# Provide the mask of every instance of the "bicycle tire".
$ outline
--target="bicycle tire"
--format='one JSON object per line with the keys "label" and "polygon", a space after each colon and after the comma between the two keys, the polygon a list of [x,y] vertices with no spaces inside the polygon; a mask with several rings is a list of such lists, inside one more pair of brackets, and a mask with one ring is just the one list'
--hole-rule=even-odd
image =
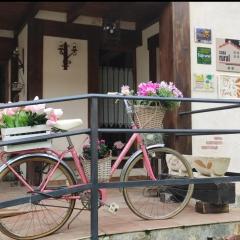
{"label": "bicycle tire", "polygon": [[[182,211],[188,203],[191,198],[193,192],[194,184],[189,184],[182,186],[178,185],[176,186],[162,185],[146,187],[135,187],[123,188],[123,195],[126,203],[132,212],[141,218],[146,219],[167,219],[176,215]],[[171,157],[179,162],[185,172],[185,177],[192,178],[193,176],[191,167],[187,160],[178,152],[170,148],[154,146],[153,147],[149,146],[147,151],[151,159],[151,164],[157,160],[160,161],[160,165],[163,165],[161,169],[158,169],[156,175],[155,174],[156,179],[171,178],[177,178],[182,177],[172,173],[166,173],[167,165],[164,166],[163,162],[164,156]],[[143,163],[143,155],[141,150],[138,154],[128,160],[123,171],[122,181],[149,180],[151,180],[145,168],[139,168],[140,164]]]}
{"label": "bicycle tire", "polygon": [[[59,229],[64,225],[71,215],[75,205],[75,199],[51,199],[49,198],[36,203],[30,203],[14,206],[6,209],[0,210],[0,231],[11,238],[21,240],[30,240],[44,237],[53,233]],[[49,170],[58,162],[50,157],[44,156],[28,155],[14,162],[10,165],[24,177],[27,182],[35,189],[41,181],[36,180],[32,181],[26,172],[28,168],[27,166],[32,166],[35,174],[42,180]],[[14,176],[9,168],[5,168],[0,174],[0,191],[1,201],[13,199],[21,196],[29,196],[26,187]],[[48,183],[45,189],[48,190],[58,189],[63,187],[72,185],[76,183],[75,179],[71,172],[61,162],[60,164]],[[7,214],[1,216],[1,211],[7,211]],[[11,210],[12,210],[17,215],[11,214]],[[30,181],[35,182],[35,184],[31,184]]]}

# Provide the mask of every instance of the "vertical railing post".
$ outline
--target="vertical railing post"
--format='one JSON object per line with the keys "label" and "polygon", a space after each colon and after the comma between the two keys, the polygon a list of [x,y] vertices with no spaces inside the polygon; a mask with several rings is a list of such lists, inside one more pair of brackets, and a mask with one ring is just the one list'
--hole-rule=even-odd
{"label": "vertical railing post", "polygon": [[91,98],[91,110],[90,114],[91,134],[91,181],[92,185],[91,190],[91,239],[93,240],[97,240],[98,238],[98,185],[97,187],[98,181],[98,156],[97,152],[98,152],[97,148],[98,134],[98,99],[96,98]]}

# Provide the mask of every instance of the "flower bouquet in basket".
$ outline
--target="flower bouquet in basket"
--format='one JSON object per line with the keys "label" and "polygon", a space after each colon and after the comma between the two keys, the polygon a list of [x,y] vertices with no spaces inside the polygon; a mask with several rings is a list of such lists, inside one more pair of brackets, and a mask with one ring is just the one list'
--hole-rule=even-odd
{"label": "flower bouquet in basket", "polygon": [[[98,178],[99,182],[104,182],[109,181],[111,169],[111,162],[112,158],[111,151],[107,145],[106,146],[105,140],[101,139],[102,140],[98,140],[97,144],[98,156]],[[86,174],[89,179],[90,179],[91,173],[91,143],[90,143],[83,145],[82,153],[83,157],[83,166]]]}
{"label": "flower bouquet in basket", "polygon": [[[133,101],[135,121],[138,127],[143,128],[163,128],[163,121],[166,111],[169,111],[179,107],[180,105],[180,101],[163,100],[163,101],[137,100]],[[140,83],[138,86],[137,96],[142,96],[165,97],[174,97],[179,98],[184,97],[182,93],[172,82],[168,83],[164,81],[154,83],[150,81],[146,83]],[[134,95],[133,91],[129,89],[129,86],[124,85],[121,89],[121,93],[125,95]]]}
{"label": "flower bouquet in basket", "polygon": [[[50,133],[51,127],[62,115],[63,111],[60,109],[46,108],[46,104],[37,104],[35,105],[30,105],[23,107],[7,108],[0,110],[0,125],[2,140],[14,140],[24,138],[44,135]],[[51,147],[51,140],[44,140],[38,142],[15,145],[4,146],[3,150],[8,152],[24,150],[34,148]],[[40,98],[36,97],[34,100],[38,100]]]}

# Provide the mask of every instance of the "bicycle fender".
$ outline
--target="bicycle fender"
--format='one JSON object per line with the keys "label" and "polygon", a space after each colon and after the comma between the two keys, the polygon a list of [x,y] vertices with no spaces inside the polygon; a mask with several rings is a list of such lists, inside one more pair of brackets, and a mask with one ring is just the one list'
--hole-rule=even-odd
{"label": "bicycle fender", "polygon": [[[34,153],[32,154],[25,154],[17,156],[12,158],[7,161],[9,165],[10,165],[18,161],[24,159],[22,158],[31,157],[44,157],[49,158],[54,161],[57,162],[60,160],[56,157],[55,156],[43,153]],[[61,160],[60,163],[61,164],[66,168],[68,172],[72,175],[75,182],[75,183],[77,182],[76,179],[75,175],[73,171],[65,162]],[[0,174],[7,168],[8,168],[7,164],[2,164],[4,165],[0,166]]]}
{"label": "bicycle fender", "polygon": [[[130,157],[125,164],[121,172],[120,178],[120,182],[124,181],[123,180],[123,178],[129,166],[135,158],[139,156],[142,152],[142,150],[140,149],[137,151],[131,156]],[[159,148],[166,146],[163,144],[154,144],[156,145],[151,145],[147,147],[147,150],[154,149],[152,148],[161,147]],[[119,192],[122,192],[122,188],[118,189],[121,191]]]}

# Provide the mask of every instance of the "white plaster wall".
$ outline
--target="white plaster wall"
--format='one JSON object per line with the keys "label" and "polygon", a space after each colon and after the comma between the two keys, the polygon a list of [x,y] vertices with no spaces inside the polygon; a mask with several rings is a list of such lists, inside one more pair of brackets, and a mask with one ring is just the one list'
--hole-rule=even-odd
{"label": "white plaster wall", "polygon": [[[87,61],[88,57],[87,52],[87,41],[85,40],[63,38],[44,36],[43,53],[43,98],[49,98],[67,96],[73,95],[86,94],[88,90],[87,75]],[[86,129],[88,125],[87,120],[88,112],[86,99],[81,101],[74,101],[59,103],[49,104],[47,105],[56,108],[62,108],[64,113],[61,119],[81,118],[84,123],[82,127]],[[59,43],[65,41],[69,44],[76,43],[78,51],[76,56],[71,57],[72,62],[67,70],[63,70],[62,63],[63,57],[59,54],[58,50]],[[67,146],[65,138],[59,139],[54,139],[53,145],[55,149],[59,149],[61,150]],[[73,142],[77,147],[78,151],[80,149],[83,138],[86,138],[86,134],[81,136],[72,136]]]}
{"label": "white plaster wall", "polygon": [[[240,75],[240,73],[227,73],[216,71],[216,38],[225,38],[240,39],[240,32],[238,29],[238,22],[240,21],[240,17],[239,13],[240,3],[236,2],[190,2],[190,11],[191,55],[191,75],[193,81],[193,73],[200,73],[217,74],[236,75]],[[205,144],[207,140],[213,140],[214,136],[199,136],[193,137],[193,155],[212,156],[222,156],[231,157],[231,160],[229,168],[230,171],[240,171],[239,153],[240,151],[240,135],[220,135],[223,139],[223,145],[221,145],[215,150],[204,150],[200,147]],[[192,129],[240,129],[240,109],[231,109],[222,111],[197,114],[192,115]],[[210,28],[212,31],[212,44],[202,44],[194,42],[194,27]],[[197,64],[197,47],[210,47],[212,52],[212,65]],[[218,98],[217,89],[217,79],[215,79],[215,91],[211,93],[207,93],[195,92],[192,88],[192,97],[214,98]],[[199,109],[220,106],[220,104],[208,104],[192,103],[192,110]]]}
{"label": "white plaster wall", "polygon": [[149,55],[147,43],[147,39],[152,36],[158,33],[159,31],[159,23],[156,23],[154,24],[142,31],[142,46],[139,46],[136,50],[136,57],[137,77],[137,84],[141,83],[142,82],[146,82],[150,80],[149,77]]}
{"label": "white plaster wall", "polygon": [[19,54],[19,58],[23,61],[22,49],[24,49],[24,74],[21,68],[19,71],[18,77],[19,81],[24,83],[24,89],[20,92],[19,96],[19,100],[22,101],[27,100],[27,63],[28,43],[27,38],[28,40],[28,25],[25,25],[25,26],[18,36],[18,42]]}

